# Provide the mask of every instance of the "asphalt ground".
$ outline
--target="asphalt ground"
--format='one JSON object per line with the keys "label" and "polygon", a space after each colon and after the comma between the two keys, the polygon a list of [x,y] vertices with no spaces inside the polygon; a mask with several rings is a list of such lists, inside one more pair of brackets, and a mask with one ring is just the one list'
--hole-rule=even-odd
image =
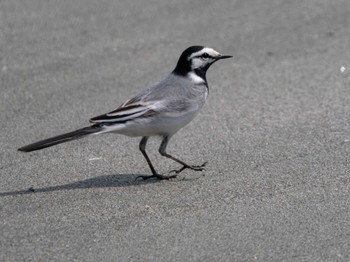
{"label": "asphalt ground", "polygon": [[[4,0],[0,2],[0,164],[1,172],[0,195],[0,261],[350,261],[350,237],[349,157],[350,149],[350,2],[346,0],[323,0],[283,1],[277,0],[227,1],[166,1],[156,0],[146,1],[78,0],[74,1]],[[138,149],[139,139],[113,135],[96,136],[27,154],[16,152],[17,147],[87,125],[89,118],[112,110],[145,86],[161,79],[173,69],[181,52],[187,47],[196,44],[210,46],[225,54],[231,54],[235,58],[215,64],[206,75],[211,89],[208,101],[200,115],[171,139],[168,151],[175,156],[194,164],[208,161],[207,171],[200,173],[186,170],[178,179],[170,181],[135,181],[136,176],[150,174],[149,168]],[[148,151],[158,171],[165,172],[180,166],[157,155],[159,139],[152,139]]]}

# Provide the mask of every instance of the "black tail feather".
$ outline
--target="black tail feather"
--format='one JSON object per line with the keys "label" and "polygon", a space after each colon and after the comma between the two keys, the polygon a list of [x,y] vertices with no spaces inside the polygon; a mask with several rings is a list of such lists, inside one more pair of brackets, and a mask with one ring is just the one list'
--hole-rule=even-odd
{"label": "black tail feather", "polygon": [[99,125],[94,125],[87,127],[71,132],[57,136],[40,141],[20,148],[17,150],[24,152],[29,152],[42,149],[44,148],[53,146],[62,143],[74,140],[85,137],[85,136],[96,133],[102,130],[102,127]]}

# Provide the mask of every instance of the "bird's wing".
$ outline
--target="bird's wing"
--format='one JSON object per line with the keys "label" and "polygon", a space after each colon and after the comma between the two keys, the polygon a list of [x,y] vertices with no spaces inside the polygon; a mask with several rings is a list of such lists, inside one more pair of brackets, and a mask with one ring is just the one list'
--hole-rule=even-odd
{"label": "bird's wing", "polygon": [[150,102],[144,102],[134,98],[127,101],[120,106],[116,109],[106,114],[100,115],[96,117],[90,119],[90,122],[95,123],[124,123],[128,121],[132,120],[138,117],[148,117],[156,113],[153,108],[154,103]]}
{"label": "bird's wing", "polygon": [[188,92],[183,92],[182,84],[174,85],[168,85],[169,80],[167,78],[162,81],[141,91],[139,94],[125,102],[113,111],[90,119],[90,122],[95,123],[104,123],[108,124],[117,123],[122,123],[142,117],[149,117],[157,114],[164,115],[176,115],[180,116],[189,112],[197,110],[197,103],[193,103],[193,94],[192,98],[188,98]]}

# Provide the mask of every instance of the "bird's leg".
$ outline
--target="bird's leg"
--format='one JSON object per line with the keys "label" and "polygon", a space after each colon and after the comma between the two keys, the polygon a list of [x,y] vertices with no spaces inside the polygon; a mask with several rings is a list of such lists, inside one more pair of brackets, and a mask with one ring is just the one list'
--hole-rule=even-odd
{"label": "bird's leg", "polygon": [[170,155],[166,152],[166,148],[170,138],[168,137],[170,136],[164,136],[159,149],[159,152],[161,155],[171,159],[183,165],[183,167],[177,170],[173,170],[169,173],[174,172],[177,174],[178,174],[184,170],[187,169],[195,170],[196,171],[202,171],[206,169],[204,168],[207,163],[208,162],[204,162],[202,165],[195,166],[197,165],[190,165]]}
{"label": "bird's leg", "polygon": [[174,178],[178,175],[165,176],[158,174],[155,170],[145,150],[148,138],[149,137],[145,136],[141,139],[139,146],[139,148],[146,160],[152,172],[152,175],[150,176],[141,176],[143,175],[136,177],[135,181],[136,180],[139,178],[141,178],[144,180],[148,179],[153,178],[153,177],[158,179],[167,180],[173,178]]}

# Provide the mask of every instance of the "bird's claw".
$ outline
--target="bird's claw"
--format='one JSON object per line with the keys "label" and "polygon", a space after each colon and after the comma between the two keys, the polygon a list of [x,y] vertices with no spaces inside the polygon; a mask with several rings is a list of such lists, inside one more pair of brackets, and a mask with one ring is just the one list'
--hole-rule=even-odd
{"label": "bird's claw", "polygon": [[206,170],[205,167],[208,162],[204,162],[202,165],[196,166],[183,165],[183,167],[179,169],[175,169],[170,171],[169,173],[175,172],[173,173],[178,174],[181,172],[186,169],[190,169],[196,171],[202,171]]}
{"label": "bird's claw", "polygon": [[162,180],[169,180],[177,177],[177,173],[176,175],[165,176],[157,174],[154,174],[150,176],[145,176],[141,175],[136,177],[135,180],[136,181],[140,178],[144,180],[147,180],[151,178],[154,178]]}
{"label": "bird's claw", "polygon": [[136,177],[135,180],[136,181],[140,178],[144,180],[148,180],[149,179],[154,178],[162,180],[169,180],[177,177],[177,175],[186,169],[190,169],[196,171],[202,171],[206,170],[205,167],[206,166],[208,162],[204,162],[202,165],[196,166],[184,165],[179,169],[175,169],[168,172],[168,174],[174,173],[176,174],[166,176],[158,174],[154,174],[150,176],[146,176],[142,175]]}

